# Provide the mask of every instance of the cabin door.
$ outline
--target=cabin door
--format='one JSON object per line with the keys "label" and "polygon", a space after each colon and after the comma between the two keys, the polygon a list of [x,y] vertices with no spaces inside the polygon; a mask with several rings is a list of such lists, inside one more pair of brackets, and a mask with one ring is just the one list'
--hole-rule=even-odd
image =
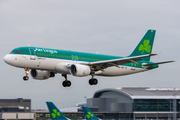
{"label": "cabin door", "polygon": [[29,48],[30,54],[30,60],[36,60],[36,54],[34,48]]}
{"label": "cabin door", "polygon": [[131,70],[135,70],[136,66],[135,62],[134,64],[133,62],[132,65]]}

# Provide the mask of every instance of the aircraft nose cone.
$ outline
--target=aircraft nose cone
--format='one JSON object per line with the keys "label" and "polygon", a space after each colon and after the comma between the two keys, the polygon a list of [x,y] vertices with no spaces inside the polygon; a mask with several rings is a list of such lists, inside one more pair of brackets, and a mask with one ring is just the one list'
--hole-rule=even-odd
{"label": "aircraft nose cone", "polygon": [[4,61],[8,64],[10,64],[10,55],[8,54],[4,56]]}

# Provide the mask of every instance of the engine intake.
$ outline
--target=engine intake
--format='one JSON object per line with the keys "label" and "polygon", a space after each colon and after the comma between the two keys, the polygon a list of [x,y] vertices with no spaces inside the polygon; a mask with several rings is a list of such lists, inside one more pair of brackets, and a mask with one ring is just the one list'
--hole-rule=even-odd
{"label": "engine intake", "polygon": [[54,73],[47,71],[41,71],[33,69],[31,71],[31,75],[34,79],[39,80],[45,80],[49,78],[49,77],[53,77],[56,75]]}
{"label": "engine intake", "polygon": [[82,77],[83,76],[88,76],[90,74],[91,70],[89,66],[78,64],[72,64],[70,67],[70,73],[74,76]]}

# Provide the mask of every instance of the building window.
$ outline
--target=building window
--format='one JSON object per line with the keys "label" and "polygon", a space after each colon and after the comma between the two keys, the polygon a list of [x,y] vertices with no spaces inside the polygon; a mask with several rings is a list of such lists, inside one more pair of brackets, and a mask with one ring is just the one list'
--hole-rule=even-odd
{"label": "building window", "polygon": [[[173,100],[169,99],[136,99],[134,102],[134,108],[133,106],[134,111],[173,111]],[[177,111],[179,111],[179,106],[177,103]],[[178,103],[178,100],[177,101]]]}
{"label": "building window", "polygon": [[16,119],[18,119],[18,113],[16,113]]}

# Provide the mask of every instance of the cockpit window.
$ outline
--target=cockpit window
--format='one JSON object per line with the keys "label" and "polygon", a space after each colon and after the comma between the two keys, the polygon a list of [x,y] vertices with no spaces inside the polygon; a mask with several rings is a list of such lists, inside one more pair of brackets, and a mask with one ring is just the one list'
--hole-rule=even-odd
{"label": "cockpit window", "polygon": [[16,53],[16,51],[11,51],[11,53]]}
{"label": "cockpit window", "polygon": [[13,53],[23,54],[23,51],[18,51],[20,50],[16,51],[14,50],[10,52]]}

